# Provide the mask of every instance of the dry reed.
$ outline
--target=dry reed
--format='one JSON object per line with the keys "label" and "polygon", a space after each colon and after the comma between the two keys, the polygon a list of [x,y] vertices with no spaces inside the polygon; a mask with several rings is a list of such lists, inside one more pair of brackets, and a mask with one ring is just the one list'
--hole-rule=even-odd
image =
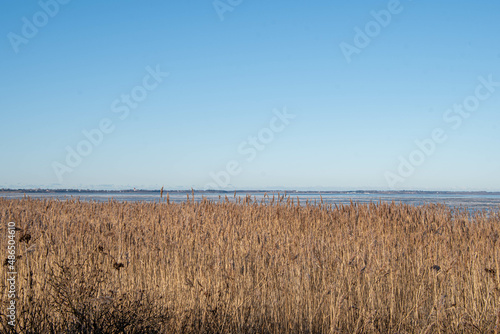
{"label": "dry reed", "polygon": [[[372,333],[498,333],[500,311],[500,217],[498,213],[474,212],[437,205],[415,206],[382,203],[365,205],[332,206],[324,204],[299,206],[285,196],[265,197],[265,204],[248,197],[232,203],[227,197],[217,202],[189,200],[178,204],[170,202],[167,192],[167,202],[147,203],[91,202],[23,199],[19,200],[0,199],[0,219],[2,226],[0,253],[4,258],[7,250],[6,223],[13,220],[18,228],[18,291],[17,332],[29,333]],[[10,332],[5,315],[7,295],[2,293],[0,332]],[[2,266],[0,283],[4,293],[6,267]]]}

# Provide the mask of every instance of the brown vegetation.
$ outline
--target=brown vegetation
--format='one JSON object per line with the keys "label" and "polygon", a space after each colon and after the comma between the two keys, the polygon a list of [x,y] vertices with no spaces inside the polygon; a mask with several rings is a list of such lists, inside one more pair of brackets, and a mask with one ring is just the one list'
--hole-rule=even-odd
{"label": "brown vegetation", "polygon": [[[384,203],[365,205],[332,206],[319,204],[298,206],[289,199],[274,200],[267,198],[266,203],[254,202],[249,197],[235,204],[229,201],[193,203],[192,199],[184,203],[103,203],[49,200],[0,200],[0,219],[1,223],[0,256],[5,257],[7,247],[6,222],[13,221],[21,229],[17,231],[17,332],[29,333],[343,333],[491,333],[499,330],[500,294],[500,214],[452,209],[440,205],[414,206]],[[0,332],[9,332],[6,316],[6,266],[1,266],[1,309]]]}

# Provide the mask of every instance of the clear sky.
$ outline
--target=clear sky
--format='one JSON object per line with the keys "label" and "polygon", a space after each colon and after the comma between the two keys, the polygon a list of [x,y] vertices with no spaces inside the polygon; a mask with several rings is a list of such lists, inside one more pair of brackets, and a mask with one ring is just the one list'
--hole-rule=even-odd
{"label": "clear sky", "polygon": [[345,0],[289,1],[212,0],[150,1],[42,0],[38,1],[1,1],[0,22],[0,116],[0,187],[103,188],[164,188],[325,189],[339,190],[362,189],[473,190],[500,191],[500,1],[349,1]]}

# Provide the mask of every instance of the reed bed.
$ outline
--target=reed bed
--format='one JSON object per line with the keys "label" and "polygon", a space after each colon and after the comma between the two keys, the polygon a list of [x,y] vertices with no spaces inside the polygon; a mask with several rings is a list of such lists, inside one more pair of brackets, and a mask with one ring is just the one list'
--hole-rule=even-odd
{"label": "reed bed", "polygon": [[[22,199],[18,200],[0,199],[0,219],[2,226],[0,253],[4,259],[7,250],[6,223],[12,221],[21,229],[17,231],[17,332],[22,333],[498,333],[500,326],[500,215],[496,212],[474,212],[437,205],[413,206],[391,203],[336,205],[295,203],[289,198],[267,198],[261,203],[248,197],[235,202],[227,200],[174,203],[165,200],[155,203],[94,202]],[[13,332],[5,315],[7,299],[5,278],[7,269],[3,265],[1,273],[2,300],[0,332]]]}

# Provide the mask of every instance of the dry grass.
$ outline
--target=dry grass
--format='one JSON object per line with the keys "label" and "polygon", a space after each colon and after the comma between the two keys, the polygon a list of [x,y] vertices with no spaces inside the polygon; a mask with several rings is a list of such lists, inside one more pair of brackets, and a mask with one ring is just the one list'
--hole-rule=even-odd
{"label": "dry grass", "polygon": [[[236,204],[227,201],[193,203],[192,199],[184,203],[100,203],[48,200],[0,200],[0,220],[3,226],[0,247],[0,254],[6,254],[6,222],[13,221],[23,230],[17,231],[18,243],[18,332],[27,333],[170,333],[489,333],[498,331],[500,304],[500,218],[498,214],[474,213],[433,205],[418,207],[394,204],[355,205],[335,207],[324,205],[295,205],[289,200],[255,203],[248,198]],[[7,295],[2,293],[0,331],[9,332],[5,316]],[[5,267],[1,268],[1,283],[5,292]]]}

